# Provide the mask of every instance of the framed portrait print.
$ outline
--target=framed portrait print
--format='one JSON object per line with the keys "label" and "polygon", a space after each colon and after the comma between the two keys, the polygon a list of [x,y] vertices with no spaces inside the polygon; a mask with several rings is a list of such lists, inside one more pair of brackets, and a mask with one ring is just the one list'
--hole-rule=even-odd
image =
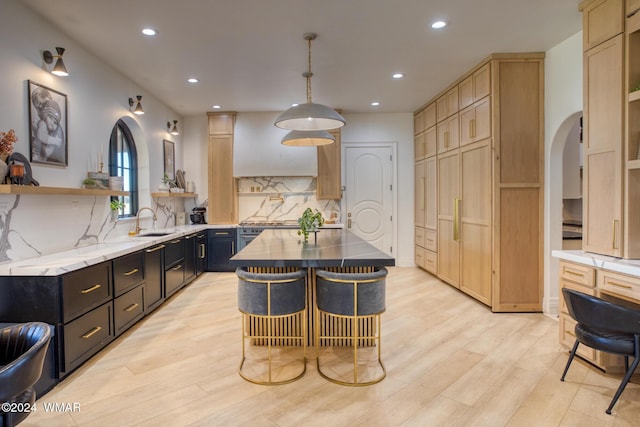
{"label": "framed portrait print", "polygon": [[68,133],[67,122],[67,95],[29,80],[28,87],[30,148],[30,162],[35,163],[42,163],[67,167],[68,163],[68,150],[67,137]]}
{"label": "framed portrait print", "polygon": [[171,141],[163,140],[164,166],[164,172],[170,181],[175,181],[175,154],[174,143]]}

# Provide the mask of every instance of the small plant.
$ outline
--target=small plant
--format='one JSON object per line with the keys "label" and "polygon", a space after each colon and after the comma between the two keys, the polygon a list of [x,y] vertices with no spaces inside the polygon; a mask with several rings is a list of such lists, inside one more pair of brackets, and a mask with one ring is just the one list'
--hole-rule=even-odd
{"label": "small plant", "polygon": [[639,84],[635,86],[630,89],[630,93],[637,92],[635,91],[640,91],[640,84]]}
{"label": "small plant", "polygon": [[122,208],[124,208],[125,204],[121,201],[117,199],[115,199],[110,202],[110,206],[111,210],[116,211]]}
{"label": "small plant", "polygon": [[0,132],[0,155],[7,156],[13,154],[13,144],[18,140],[13,129],[11,129],[7,132]]}
{"label": "small plant", "polygon": [[299,235],[304,235],[304,241],[308,243],[308,237],[310,232],[316,232],[324,223],[324,219],[321,213],[316,209],[314,213],[311,208],[307,208],[303,213],[303,215],[298,219],[298,223],[301,229],[296,233]]}
{"label": "small plant", "polygon": [[97,182],[96,181],[95,179],[91,178],[85,178],[82,182],[83,185],[88,188],[93,187],[95,187]]}

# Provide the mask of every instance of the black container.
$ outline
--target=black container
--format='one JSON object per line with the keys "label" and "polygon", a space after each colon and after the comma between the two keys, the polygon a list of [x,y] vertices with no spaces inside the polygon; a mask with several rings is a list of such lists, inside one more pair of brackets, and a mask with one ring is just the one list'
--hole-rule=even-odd
{"label": "black container", "polygon": [[205,224],[205,216],[206,208],[202,207],[196,207],[192,209],[192,213],[190,215],[190,219],[193,225],[194,224]]}

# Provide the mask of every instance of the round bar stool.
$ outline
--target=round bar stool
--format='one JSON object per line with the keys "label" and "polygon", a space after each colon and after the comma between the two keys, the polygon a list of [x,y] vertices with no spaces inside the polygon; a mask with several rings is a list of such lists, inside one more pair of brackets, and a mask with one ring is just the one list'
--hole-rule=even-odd
{"label": "round bar stool", "polygon": [[[306,371],[306,270],[302,269],[291,272],[279,273],[253,273],[239,267],[236,271],[238,278],[238,307],[242,315],[242,358],[238,373],[246,380],[255,384],[270,385],[286,384],[302,377]],[[272,372],[278,368],[278,372],[291,370],[284,358],[273,358],[272,353],[277,349],[283,354],[291,351],[293,346],[302,347],[302,357],[296,360],[294,365],[301,365],[301,369],[294,369],[294,374],[281,379]],[[266,357],[247,358],[246,345],[249,340],[255,353],[266,348]]]}
{"label": "round bar stool", "polygon": [[[385,310],[385,292],[387,269],[383,267],[377,267],[370,273],[348,273],[320,270],[316,271],[316,318],[315,343],[317,355],[317,369],[322,377],[337,384],[353,386],[365,386],[380,382],[387,374],[381,359],[381,315]],[[346,365],[340,357],[334,357],[332,362],[323,364],[321,358],[332,352],[338,355],[341,343],[345,349],[350,345],[352,362],[353,380],[347,380],[345,375],[329,375],[329,371],[336,373],[350,372],[351,367]],[[366,351],[374,354],[373,367],[371,361],[363,362],[358,354]],[[327,351],[328,347],[320,348],[321,341],[325,343],[333,342],[335,347]],[[363,381],[359,377],[359,371],[367,376]]]}

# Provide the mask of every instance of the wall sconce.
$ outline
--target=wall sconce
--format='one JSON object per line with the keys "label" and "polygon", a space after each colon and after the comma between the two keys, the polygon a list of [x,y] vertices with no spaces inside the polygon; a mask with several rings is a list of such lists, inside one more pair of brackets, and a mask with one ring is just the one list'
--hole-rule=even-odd
{"label": "wall sconce", "polygon": [[52,74],[59,76],[68,76],[68,73],[64,64],[62,57],[65,49],[61,47],[56,47],[56,51],[58,55],[54,55],[49,51],[47,50],[43,52],[43,59],[46,64],[51,64],[54,58],[58,58],[57,59],[56,63],[51,71]]}
{"label": "wall sconce", "polygon": [[130,108],[134,106],[135,103],[135,108],[133,111],[134,114],[140,115],[144,114],[144,111],[142,107],[141,102],[142,96],[137,94],[136,98],[137,100],[132,99],[134,98],[129,98],[129,104]]}
{"label": "wall sconce", "polygon": [[167,132],[168,132],[173,135],[179,135],[179,132],[177,128],[177,120],[173,120],[173,127],[172,127],[170,122],[167,122]]}

